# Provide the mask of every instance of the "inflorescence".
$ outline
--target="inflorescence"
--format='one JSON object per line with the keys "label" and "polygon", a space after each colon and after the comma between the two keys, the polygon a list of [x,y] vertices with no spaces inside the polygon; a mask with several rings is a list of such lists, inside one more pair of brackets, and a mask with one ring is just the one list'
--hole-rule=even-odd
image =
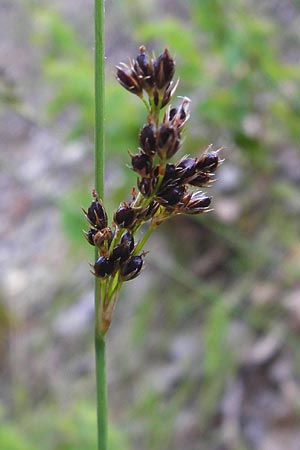
{"label": "inflorescence", "polygon": [[[108,226],[108,218],[103,204],[94,190],[93,199],[87,211],[83,210],[90,225],[89,231],[84,234],[90,244],[97,247],[98,258],[93,266],[93,274],[102,280],[103,310],[112,311],[113,306],[109,307],[110,303],[115,303],[116,295],[122,283],[138,276],[143,266],[145,254],[143,247],[153,230],[165,220],[179,214],[199,214],[210,211],[211,198],[199,189],[209,185],[214,179],[214,173],[221,162],[219,155],[220,149],[213,151],[210,145],[199,158],[186,156],[175,162],[168,162],[181,148],[183,130],[189,117],[189,98],[183,97],[178,107],[171,107],[169,104],[179,82],[172,81],[175,71],[175,63],[167,48],[158,58],[150,58],[144,46],[140,46],[138,57],[127,64],[122,63],[117,68],[117,80],[125,89],[139,97],[146,106],[148,113],[147,122],[140,131],[138,153],[130,153],[131,167],[138,175],[137,188],[133,188],[130,200],[121,203],[113,216],[112,227]],[[136,239],[136,233],[145,222],[149,225],[141,239]],[[111,317],[108,313],[106,319],[110,322]],[[163,109],[162,120],[160,116]]]}

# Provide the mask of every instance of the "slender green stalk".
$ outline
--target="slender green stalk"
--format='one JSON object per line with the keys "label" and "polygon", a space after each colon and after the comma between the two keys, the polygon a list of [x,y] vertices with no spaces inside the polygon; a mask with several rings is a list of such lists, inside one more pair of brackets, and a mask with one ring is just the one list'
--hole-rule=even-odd
{"label": "slender green stalk", "polygon": [[98,450],[107,450],[107,403],[106,380],[106,375],[105,352],[105,342],[104,338],[96,334],[95,337],[96,368],[97,386],[97,417],[98,439]]}
{"label": "slender green stalk", "polygon": [[[104,0],[95,0],[94,8],[95,24],[95,58],[94,62],[95,70],[95,151],[94,155],[95,167],[95,189],[100,198],[103,199],[104,193],[104,97]],[[100,280],[95,277],[95,345],[97,400],[97,419],[98,441],[98,450],[107,450],[107,398],[106,375],[105,352],[105,340],[101,333],[101,322],[100,320],[101,306],[100,302],[102,301]]]}
{"label": "slender green stalk", "polygon": [[134,251],[134,254],[137,255],[138,255],[143,248],[146,243],[151,235],[155,228],[154,226],[149,226],[148,230],[147,230],[142,238],[139,242]]}
{"label": "slender green stalk", "polygon": [[104,0],[95,0],[95,6],[94,10],[95,16],[95,58],[94,62],[95,66],[95,188],[100,198],[103,199],[104,189],[104,148],[105,144],[104,137],[105,137],[104,130]]}

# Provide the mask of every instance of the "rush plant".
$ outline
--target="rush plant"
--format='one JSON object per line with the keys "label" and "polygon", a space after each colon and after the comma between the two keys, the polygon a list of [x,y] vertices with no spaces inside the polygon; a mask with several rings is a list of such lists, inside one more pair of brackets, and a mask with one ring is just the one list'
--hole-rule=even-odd
{"label": "rush plant", "polygon": [[172,81],[175,71],[175,63],[167,48],[156,58],[151,58],[147,53],[145,47],[141,45],[137,59],[131,59],[129,65],[121,63],[117,68],[116,77],[121,86],[141,99],[147,108],[147,114],[139,135],[136,154],[129,152],[131,163],[131,169],[137,173],[137,186],[132,188],[131,195],[118,206],[110,224],[103,202],[94,189],[93,199],[87,210],[82,209],[91,228],[84,233],[87,241],[97,249],[97,258],[92,268],[92,272],[100,281],[101,288],[98,301],[99,305],[100,334],[104,337],[112,321],[112,316],[122,284],[137,277],[141,273],[146,255],[144,247],[149,237],[157,227],[168,219],[180,214],[200,214],[210,211],[211,198],[200,189],[213,182],[214,172],[220,164],[219,150],[213,151],[210,145],[200,157],[185,156],[174,162],[170,162],[181,147],[184,128],[189,116],[190,98],[181,98],[178,106],[172,107],[170,103],[179,82]]}
{"label": "rush plant", "polygon": [[137,183],[129,195],[116,209],[110,221],[103,202],[104,140],[104,76],[103,5],[100,0],[95,1],[95,28],[96,34],[95,59],[95,188],[92,193],[92,200],[88,208],[83,210],[90,228],[84,233],[89,244],[95,247],[96,253],[92,271],[95,277],[95,337],[97,389],[98,431],[98,450],[107,450],[107,416],[105,366],[105,336],[111,324],[114,309],[123,283],[134,279],[141,273],[147,253],[145,246],[152,232],[166,220],[180,214],[201,214],[210,211],[211,199],[202,189],[214,181],[214,173],[221,161],[219,157],[220,148],[214,151],[210,145],[200,157],[184,156],[174,162],[174,157],[181,147],[184,129],[189,117],[189,109],[190,99],[186,97],[180,98],[177,106],[170,106],[179,81],[174,81],[175,63],[167,48],[157,57],[148,55],[145,47],[141,46],[135,59],[130,59],[128,64],[121,63],[116,70],[116,78],[122,87],[139,98],[146,107],[145,119],[137,140],[137,149],[129,154],[132,169],[137,175]]}

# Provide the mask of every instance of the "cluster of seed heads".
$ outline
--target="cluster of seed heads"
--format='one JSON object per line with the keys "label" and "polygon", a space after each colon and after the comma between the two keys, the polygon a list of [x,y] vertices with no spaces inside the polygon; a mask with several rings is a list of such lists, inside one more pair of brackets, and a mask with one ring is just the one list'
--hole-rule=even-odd
{"label": "cluster of seed heads", "polygon": [[[115,215],[115,220],[122,223],[117,232],[117,221],[114,225],[114,232],[108,225],[108,220],[106,212],[102,202],[97,197],[96,192],[93,192],[94,198],[87,211],[83,210],[85,215],[91,226],[90,230],[85,233],[86,238],[90,244],[97,247],[99,252],[99,257],[93,266],[94,273],[97,277],[104,278],[111,276],[118,271],[120,281],[125,281],[135,278],[139,273],[143,264],[142,255],[135,255],[134,252],[135,247],[133,234],[128,229],[126,221],[128,220],[129,216],[125,208],[119,208]],[[123,234],[118,233],[121,229]],[[119,238],[116,240],[116,235]]]}
{"label": "cluster of seed heads", "polygon": [[[97,193],[93,192],[93,200],[85,214],[91,228],[85,234],[89,243],[97,247],[99,256],[92,268],[94,275],[117,286],[124,281],[134,279],[141,271],[145,254],[142,250],[148,236],[163,221],[178,214],[200,214],[210,210],[211,198],[199,189],[210,184],[214,178],[214,172],[220,164],[219,150],[213,151],[210,145],[199,158],[184,156],[176,162],[168,162],[181,148],[183,129],[189,117],[189,106],[190,100],[186,97],[182,98],[179,106],[173,108],[169,105],[178,83],[173,81],[175,70],[175,64],[167,49],[157,58],[150,58],[143,45],[135,60],[130,60],[128,65],[122,63],[117,68],[117,80],[125,89],[141,98],[148,111],[147,121],[140,131],[138,152],[134,154],[130,152],[132,170],[137,173],[137,188],[133,188],[130,200],[122,202],[114,214],[111,227],[108,226],[108,218],[102,201],[97,197]],[[149,225],[143,237],[135,242],[137,232],[145,222]]]}

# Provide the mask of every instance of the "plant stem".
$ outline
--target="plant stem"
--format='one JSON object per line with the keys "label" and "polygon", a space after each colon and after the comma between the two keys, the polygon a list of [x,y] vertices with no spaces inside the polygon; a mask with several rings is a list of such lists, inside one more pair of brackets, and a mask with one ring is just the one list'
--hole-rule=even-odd
{"label": "plant stem", "polygon": [[145,233],[141,240],[139,242],[134,251],[134,255],[140,254],[139,253],[143,248],[153,231],[154,231],[155,227],[150,225],[148,229]]}
{"label": "plant stem", "polygon": [[104,0],[95,0],[95,6],[94,10],[95,18],[95,57],[94,61],[95,71],[95,188],[100,198],[103,199],[104,191],[104,148],[105,144],[104,137],[105,137],[104,130]]}
{"label": "plant stem", "polygon": [[[104,0],[95,0],[94,7],[95,31],[95,56],[94,60],[95,74],[95,148],[94,152],[95,172],[95,189],[99,197],[103,200],[104,192],[104,96]],[[102,310],[100,302],[105,300],[101,294],[101,287],[100,280],[95,277],[95,348],[96,370],[97,412],[98,450],[107,450],[107,398],[106,375],[105,352],[105,342],[104,337],[101,332],[101,320],[100,313]],[[98,257],[96,251],[96,258]]]}
{"label": "plant stem", "polygon": [[100,336],[99,334],[95,334],[95,343],[96,365],[97,389],[97,418],[98,440],[98,450],[107,450],[107,401],[106,378],[105,349],[105,342],[104,337]]}

